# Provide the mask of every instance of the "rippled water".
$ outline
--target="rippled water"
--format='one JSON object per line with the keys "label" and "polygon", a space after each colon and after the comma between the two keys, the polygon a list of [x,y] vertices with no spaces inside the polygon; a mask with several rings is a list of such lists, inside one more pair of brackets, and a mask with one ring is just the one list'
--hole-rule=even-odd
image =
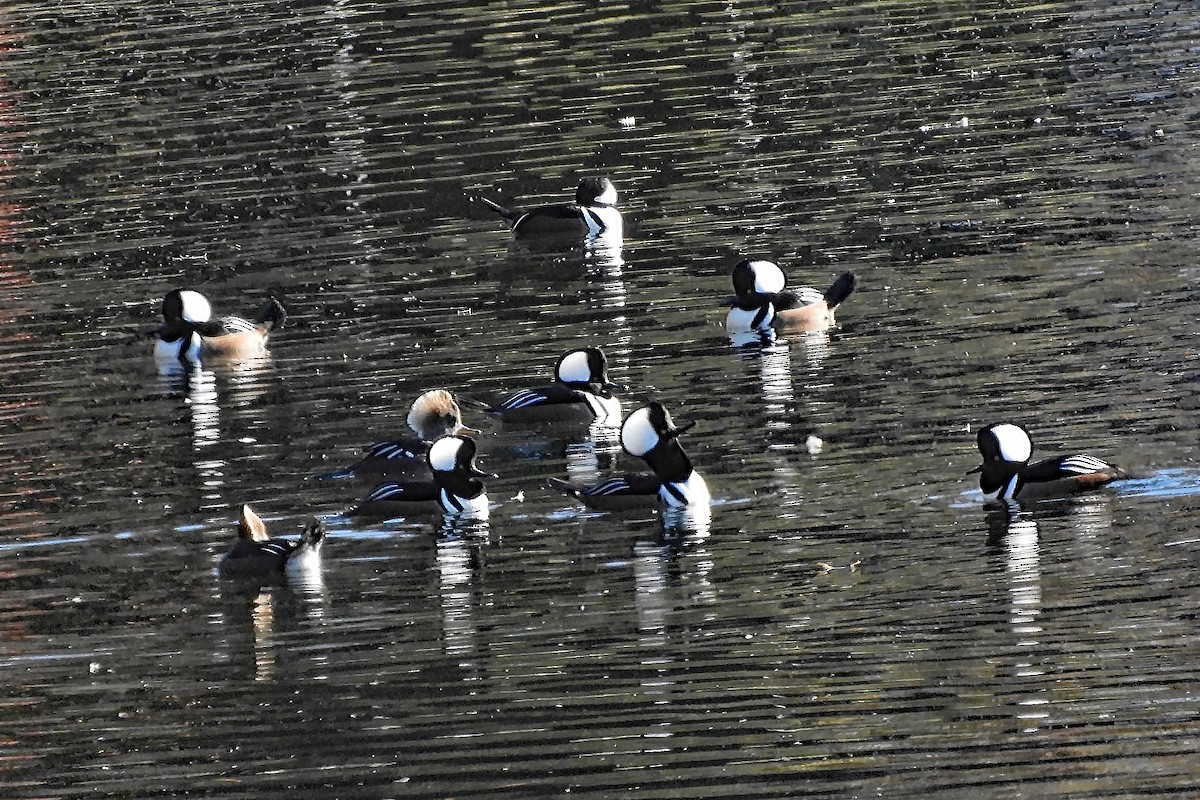
{"label": "rippled water", "polygon": [[[24,798],[205,796],[420,797],[1193,797],[1200,793],[1198,450],[1196,168],[1196,4],[922,4],[900,1],[849,5],[637,2],[626,4],[128,3],[13,5],[1,17],[6,56],[0,69],[0,282],[2,584],[0,795]],[[685,442],[716,496],[710,524],[675,525],[652,514],[595,515],[544,488],[545,477],[596,476],[633,465],[578,431],[507,427],[474,413],[494,507],[487,524],[449,529],[433,518],[366,522],[339,517],[369,486],[312,478],[353,461],[362,445],[400,431],[409,401],[430,385],[482,400],[546,379],[562,351],[585,342],[605,346],[629,407],[655,397],[695,425]],[[1132,469],[1139,479],[1105,494],[1006,518],[985,509],[965,472],[977,463],[973,431],[1001,417],[1028,425],[1042,453],[1082,448]],[[291,314],[265,360],[160,377],[144,338],[167,288],[200,287],[222,311],[249,314],[272,294]],[[730,266],[748,252],[776,258],[797,283],[823,286],[848,267],[861,279],[831,335],[790,335],[769,346],[733,346],[720,325]],[[582,174],[612,175],[627,218],[623,249],[548,252],[511,247],[503,225],[475,197],[533,204],[570,194]],[[332,531],[319,581],[249,588],[216,579],[243,501],[288,536],[317,514]]]}

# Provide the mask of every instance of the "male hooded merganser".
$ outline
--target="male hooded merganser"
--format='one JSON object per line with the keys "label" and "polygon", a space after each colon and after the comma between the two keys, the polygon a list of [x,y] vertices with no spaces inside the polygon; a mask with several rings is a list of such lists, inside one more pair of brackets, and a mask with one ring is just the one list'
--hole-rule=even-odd
{"label": "male hooded merganser", "polygon": [[986,500],[1007,501],[1058,498],[1098,488],[1112,481],[1130,477],[1121,469],[1089,455],[1067,455],[1028,464],[1032,451],[1032,443],[1025,429],[1012,423],[994,423],[979,429],[976,442],[984,460],[983,464],[967,474],[980,473],[980,485]]}
{"label": "male hooded merganser", "polygon": [[488,514],[489,506],[482,477],[496,477],[479,469],[475,461],[477,449],[473,439],[458,435],[441,437],[431,445],[427,454],[427,461],[433,477],[433,481],[389,482],[379,485],[348,513],[353,516],[406,516],[439,510],[446,514],[471,516],[484,519]]}
{"label": "male hooded merganser", "polygon": [[656,401],[629,414],[621,429],[621,445],[626,452],[645,461],[653,469],[653,474],[628,474],[611,478],[596,485],[581,487],[559,479],[551,479],[551,485],[563,491],[591,508],[604,511],[614,511],[650,507],[658,505],[674,508],[709,504],[711,498],[703,477],[696,472],[678,440],[679,435],[692,427],[694,422],[676,426],[664,406]]}
{"label": "male hooded merganser", "polygon": [[727,303],[732,307],[727,316],[727,327],[731,334],[749,331],[765,331],[771,327],[799,330],[824,330],[834,325],[834,310],[856,289],[857,277],[851,272],[844,273],[823,293],[807,286],[795,291],[786,290],[786,276],[774,262],[759,260],[742,260],[733,268],[732,279],[736,296]]}
{"label": "male hooded merganser", "polygon": [[486,410],[509,422],[517,423],[540,422],[586,422],[616,427],[621,419],[621,401],[611,392],[616,387],[608,380],[606,355],[599,348],[590,347],[567,352],[559,360],[555,368],[556,384],[520,391]]}
{"label": "male hooded merganser", "polygon": [[322,476],[326,478],[343,478],[358,475],[415,475],[428,473],[427,454],[432,443],[443,436],[476,432],[463,424],[460,408],[450,392],[442,389],[424,391],[412,404],[406,422],[417,437],[377,442],[369,447],[362,459],[350,467]]}
{"label": "male hooded merganser", "polygon": [[273,298],[268,299],[252,322],[235,316],[212,319],[211,305],[203,295],[196,291],[175,289],[167,294],[162,303],[163,324],[150,334],[156,339],[156,357],[161,361],[177,360],[187,362],[195,362],[203,356],[250,357],[264,352],[270,332],[282,325],[286,318],[286,313],[282,305]]}
{"label": "male hooded merganser", "polygon": [[617,208],[617,190],[607,177],[588,177],[581,181],[576,191],[575,202],[544,205],[525,210],[507,208],[486,198],[479,198],[488,206],[510,221],[513,235],[519,237],[581,235],[613,237],[622,237],[623,225],[621,214]]}
{"label": "male hooded merganser", "polygon": [[272,539],[268,536],[264,522],[248,505],[242,505],[238,529],[238,539],[231,551],[222,560],[219,567],[221,575],[229,577],[266,577],[309,569],[319,565],[320,553],[326,534],[325,526],[321,521],[314,519],[308,524],[299,540]]}

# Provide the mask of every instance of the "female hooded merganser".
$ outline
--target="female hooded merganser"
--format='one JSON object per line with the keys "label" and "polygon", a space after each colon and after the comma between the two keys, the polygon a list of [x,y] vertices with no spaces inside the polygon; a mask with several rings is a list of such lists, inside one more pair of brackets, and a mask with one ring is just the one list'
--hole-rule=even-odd
{"label": "female hooded merganser", "polygon": [[220,562],[220,574],[227,577],[267,577],[311,569],[319,565],[320,553],[326,534],[325,526],[321,521],[314,519],[308,524],[299,540],[272,539],[268,536],[264,522],[248,505],[242,505],[238,529],[238,539],[231,551]]}
{"label": "female hooded merganser", "polygon": [[244,358],[264,353],[270,331],[282,325],[286,318],[286,313],[282,305],[273,298],[268,299],[252,322],[235,316],[212,319],[211,305],[203,295],[196,291],[175,289],[167,294],[162,303],[163,324],[150,334],[156,339],[156,357],[161,361],[173,360],[194,363],[204,356],[217,356]]}
{"label": "female hooded merganser", "polygon": [[505,421],[516,423],[539,422],[586,422],[616,427],[621,419],[621,403],[611,391],[616,387],[608,380],[606,355],[599,348],[589,347],[566,352],[559,360],[555,368],[556,384],[520,391],[487,410]]}
{"label": "female hooded merganser", "polygon": [[679,435],[692,427],[694,422],[676,426],[664,406],[656,401],[629,414],[621,429],[621,443],[624,450],[631,455],[642,459],[653,469],[653,474],[628,474],[612,478],[595,485],[582,487],[557,479],[552,479],[550,484],[592,508],[604,511],[614,511],[650,507],[658,505],[674,508],[709,504],[711,499],[704,478],[696,472],[678,440]]}
{"label": "female hooded merganser", "polygon": [[480,198],[484,203],[511,222],[513,236],[520,237],[555,236],[576,235],[603,236],[613,238],[621,237],[623,232],[622,216],[617,208],[617,190],[607,177],[589,177],[583,179],[577,188],[574,203],[564,203],[539,206],[527,210],[511,209],[485,198]]}
{"label": "female hooded merganser", "polygon": [[835,324],[834,311],[855,290],[857,279],[852,272],[845,272],[823,293],[807,286],[793,292],[786,290],[786,276],[774,262],[759,260],[743,260],[734,266],[732,275],[735,297],[728,302],[731,307],[726,320],[729,333],[764,331],[772,327],[797,330],[824,330]]}
{"label": "female hooded merganser", "polygon": [[1063,497],[1098,488],[1115,480],[1130,477],[1121,469],[1089,455],[1067,455],[1028,464],[1032,451],[1032,443],[1025,429],[1012,423],[993,423],[979,430],[976,442],[985,462],[967,474],[980,473],[980,485],[986,500],[995,501],[1033,500]]}
{"label": "female hooded merganser", "polygon": [[427,461],[433,477],[433,481],[389,482],[376,486],[349,514],[353,516],[406,516],[440,510],[446,514],[487,518],[489,507],[484,485],[480,478],[494,476],[479,469],[475,461],[477,449],[473,439],[458,435],[441,437],[431,445],[427,454]]}
{"label": "female hooded merganser", "polygon": [[322,476],[328,478],[343,478],[358,475],[415,475],[428,473],[427,454],[432,443],[443,436],[478,432],[463,425],[460,408],[450,392],[442,389],[424,391],[413,403],[405,420],[417,437],[378,442],[370,446],[362,459],[350,467]]}

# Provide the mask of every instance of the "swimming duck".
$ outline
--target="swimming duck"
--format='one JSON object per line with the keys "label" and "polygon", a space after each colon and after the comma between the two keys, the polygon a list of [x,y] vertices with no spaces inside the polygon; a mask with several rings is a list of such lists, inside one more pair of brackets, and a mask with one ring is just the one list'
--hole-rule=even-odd
{"label": "swimming duck", "polygon": [[727,302],[731,307],[725,320],[730,334],[767,330],[771,327],[796,330],[824,330],[835,324],[834,311],[855,290],[857,279],[853,272],[845,272],[823,293],[813,288],[805,287],[792,291],[786,289],[786,278],[782,270],[772,261],[746,259],[736,263],[732,273],[732,280],[736,296]]}
{"label": "swimming duck", "polygon": [[570,422],[595,423],[616,427],[621,421],[621,403],[612,390],[617,387],[610,383],[607,374],[607,360],[602,350],[593,346],[567,352],[557,362],[554,372],[556,384],[519,391],[486,410],[507,422],[518,423],[547,422]]}
{"label": "swimming duck", "polygon": [[623,220],[616,206],[618,197],[616,189],[608,177],[587,177],[581,181],[576,191],[575,202],[543,205],[526,210],[508,208],[486,198],[479,199],[511,223],[513,236],[521,237],[579,235],[621,237],[623,232]]}
{"label": "swimming duck", "polygon": [[237,317],[212,318],[211,306],[204,294],[191,290],[174,289],[167,294],[162,302],[163,324],[150,334],[156,339],[155,356],[161,362],[174,360],[192,364],[205,356],[245,358],[264,353],[270,332],[282,325],[286,318],[286,313],[282,305],[272,297],[266,301],[253,321]]}
{"label": "swimming duck", "polygon": [[422,393],[412,404],[406,419],[409,428],[416,434],[415,438],[408,438],[378,442],[370,446],[361,460],[349,467],[323,476],[329,478],[342,478],[357,475],[416,475],[428,473],[427,453],[433,441],[447,435],[478,432],[464,426],[459,406],[450,392],[443,389],[433,389]]}
{"label": "swimming duck", "polygon": [[652,402],[630,414],[622,425],[620,437],[622,448],[631,455],[643,459],[653,470],[652,474],[628,474],[617,476],[591,486],[580,486],[555,478],[550,479],[551,485],[592,508],[604,511],[615,511],[660,506],[671,508],[709,505],[711,498],[704,479],[694,468],[678,440],[679,435],[691,428],[694,422],[676,426],[665,407],[660,402]]}
{"label": "swimming duck", "polygon": [[220,575],[228,577],[268,577],[308,570],[319,566],[321,549],[326,535],[326,528],[320,520],[312,519],[298,540],[269,538],[264,521],[246,505],[242,505],[239,519],[238,538],[230,552],[224,556],[219,566]]}
{"label": "swimming duck", "polygon": [[477,446],[474,440],[466,436],[451,435],[441,437],[430,446],[426,458],[433,477],[433,481],[392,481],[377,486],[356,506],[348,512],[352,516],[408,516],[439,511],[449,515],[467,515],[478,518],[487,518],[489,507],[484,485],[480,478],[495,476],[480,470],[476,463]]}
{"label": "swimming duck", "polygon": [[1113,481],[1130,477],[1123,469],[1088,455],[1066,455],[1040,461],[1031,465],[1032,443],[1027,431],[1019,425],[1008,423],[994,423],[981,428],[977,435],[977,445],[984,460],[982,465],[972,470],[968,474],[980,473],[980,486],[987,501],[1020,501],[1059,498],[1099,488]]}

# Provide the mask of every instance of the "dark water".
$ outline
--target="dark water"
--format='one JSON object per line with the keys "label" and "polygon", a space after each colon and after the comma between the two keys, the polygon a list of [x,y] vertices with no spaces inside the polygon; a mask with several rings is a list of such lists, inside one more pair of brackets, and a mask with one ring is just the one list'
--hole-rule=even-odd
{"label": "dark water", "polygon": [[[17,5],[4,12],[0,92],[0,308],[2,517],[0,795],[15,798],[284,797],[1197,797],[1200,702],[1197,319],[1197,4],[849,4],[638,3],[616,4],[134,3]],[[475,414],[494,507],[488,523],[462,529],[429,518],[368,523],[338,517],[367,487],[311,477],[352,462],[362,444],[400,431],[409,401],[430,385],[483,399],[545,378],[565,348],[603,344],[630,407],[656,397],[695,426],[686,443],[716,497],[710,523],[675,526],[654,515],[592,515],[542,487],[546,476],[599,475],[631,464],[576,432],[508,428]],[[1138,473],[1123,489],[1006,521],[984,510],[969,478],[977,427],[1001,418],[1028,424],[1042,453],[1084,448]],[[267,359],[160,378],[144,338],[169,287],[199,287],[224,311],[247,314],[272,294],[291,312]],[[849,267],[861,281],[830,336],[790,336],[769,347],[732,347],[720,322],[730,265],[747,252],[776,258],[797,283],[822,286]],[[623,250],[590,253],[517,251],[474,194],[536,203],[569,194],[581,175],[603,172],[619,184],[627,227]],[[331,529],[321,581],[245,591],[214,576],[244,501],[286,535],[317,514]]]}

